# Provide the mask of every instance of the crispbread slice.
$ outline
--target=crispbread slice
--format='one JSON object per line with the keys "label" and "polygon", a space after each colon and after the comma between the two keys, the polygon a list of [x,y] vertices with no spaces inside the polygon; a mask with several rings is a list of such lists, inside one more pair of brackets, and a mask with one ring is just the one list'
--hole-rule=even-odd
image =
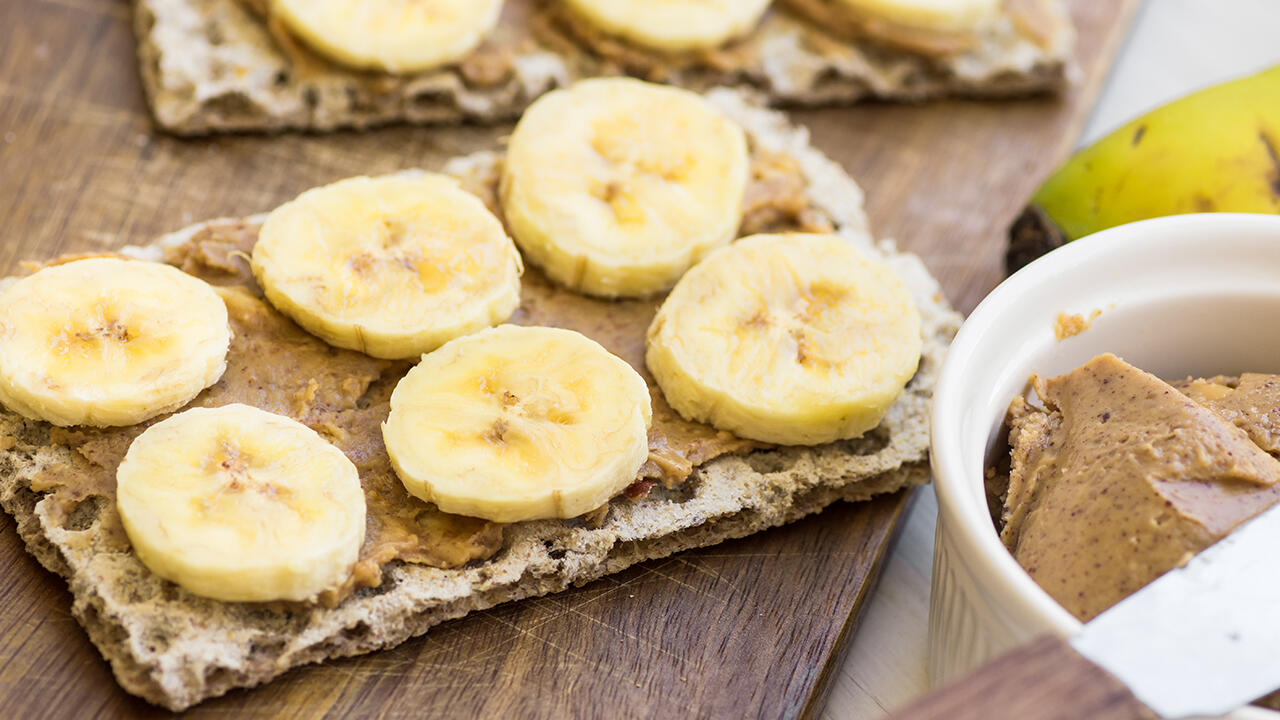
{"label": "crispbread slice", "polygon": [[[274,41],[262,20],[244,8],[241,0],[134,0],[141,72],[154,117],[163,128],[183,135],[217,131],[358,128],[394,122],[455,123],[470,120],[493,122],[515,118],[538,94],[581,78],[618,72],[609,62],[569,42],[543,43],[529,21],[541,0],[507,0],[503,20],[491,43],[501,46],[497,62],[511,62],[512,70],[495,82],[478,83],[457,67],[400,77],[353,71],[321,61],[295,63]],[[1009,17],[992,27],[973,51],[937,60],[834,37],[783,9],[771,10],[759,28],[756,55],[742,66],[701,64],[668,72],[665,81],[698,90],[725,85],[751,86],[774,104],[805,105],[849,103],[865,97],[912,101],[947,95],[1008,96],[1055,89],[1064,85],[1071,71],[1072,28],[1062,0],[1051,0],[1055,29],[1044,48],[1018,35]]]}
{"label": "crispbread slice", "polygon": [[[922,314],[925,339],[921,368],[878,428],[862,438],[813,448],[788,448],[722,458],[699,467],[686,483],[670,491],[657,486],[644,500],[615,502],[603,527],[592,529],[574,521],[537,521],[508,526],[504,549],[491,560],[451,570],[401,563],[390,564],[382,586],[359,591],[334,608],[223,603],[194,596],[152,575],[132,553],[100,550],[116,509],[108,497],[93,496],[68,512],[58,512],[30,483],[44,468],[69,462],[70,449],[48,444],[49,426],[0,411],[0,487],[0,504],[16,518],[20,535],[43,565],[66,578],[75,599],[73,610],[125,689],[160,705],[179,710],[233,688],[261,684],[298,665],[390,647],[441,622],[503,602],[560,591],[647,560],[749,534],[797,519],[839,500],[860,500],[927,481],[928,408],[942,357],[960,321],[917,256],[897,252],[891,243],[874,244],[865,230],[861,191],[845,173],[807,144],[805,131],[787,125],[781,115],[752,107],[734,92],[714,91],[708,97],[745,127],[753,143],[794,156],[806,177],[811,201],[830,216],[843,236],[890,261],[907,283]],[[146,247],[126,249],[134,255],[159,259],[165,246],[182,243],[209,222],[171,234]],[[495,160],[488,152],[454,162],[454,171],[465,171]]]}

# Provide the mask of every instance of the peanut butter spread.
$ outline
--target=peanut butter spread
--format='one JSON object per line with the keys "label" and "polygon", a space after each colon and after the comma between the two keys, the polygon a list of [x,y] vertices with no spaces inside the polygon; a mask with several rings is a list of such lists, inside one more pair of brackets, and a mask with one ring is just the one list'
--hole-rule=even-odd
{"label": "peanut butter spread", "polygon": [[[188,405],[213,407],[239,402],[293,418],[311,427],[347,454],[357,467],[366,497],[368,516],[365,542],[351,579],[318,599],[333,606],[356,589],[380,585],[383,565],[394,560],[447,568],[489,558],[502,549],[502,525],[445,513],[407,493],[391,466],[379,426],[388,415],[390,393],[411,365],[332,347],[304,331],[265,302],[247,263],[260,230],[257,224],[229,221],[208,225],[184,243],[168,249],[165,260],[214,286],[226,302],[233,333],[225,375]],[[522,281],[522,304],[510,322],[571,328],[589,336],[633,365],[649,383],[653,406],[649,459],[625,496],[634,499],[645,496],[655,481],[672,487],[687,478],[695,467],[724,454],[749,452],[761,445],[680,417],[669,407],[643,364],[645,333],[662,299],[611,301],[593,299],[556,287],[534,268],[527,268]],[[114,503],[116,470],[132,441],[160,417],[134,427],[50,429],[50,443],[71,449],[71,463],[47,467],[32,483],[33,491],[53,493],[55,513],[72,514],[93,496]],[[743,231],[830,229],[830,220],[809,204],[800,168],[789,157],[756,152],[744,210]],[[127,551],[130,544],[115,512],[102,513],[108,550]],[[497,174],[471,179],[472,188],[493,204]],[[598,526],[608,513],[607,505],[579,519],[585,524]]]}
{"label": "peanut butter spread", "polygon": [[1175,387],[1246,432],[1254,443],[1267,452],[1275,455],[1280,454],[1280,377],[1268,374],[1246,373],[1236,379],[1220,377],[1209,379],[1191,379],[1174,383]]}
{"label": "peanut butter spread", "polygon": [[1086,621],[1169,570],[1179,566],[1247,520],[1280,500],[1280,462],[1269,454],[1279,436],[1280,376],[1246,375],[1235,381],[1220,378],[1182,381],[1179,389],[1106,353],[1067,374],[1051,379],[1033,378],[1033,389],[1045,406],[1038,410],[1024,397],[1017,398],[1010,409],[1011,468],[1001,539],[1036,582],[1077,618]]}
{"label": "peanut butter spread", "polygon": [[1101,310],[1093,310],[1087,317],[1081,314],[1059,313],[1054,323],[1055,337],[1060,341],[1077,335],[1089,329],[1093,321],[1101,314]]}

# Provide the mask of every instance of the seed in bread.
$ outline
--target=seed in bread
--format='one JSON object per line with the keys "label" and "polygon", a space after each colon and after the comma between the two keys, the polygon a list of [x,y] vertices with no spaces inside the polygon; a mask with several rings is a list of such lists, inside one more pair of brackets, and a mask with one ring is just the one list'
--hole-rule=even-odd
{"label": "seed in bread", "polygon": [[474,196],[461,189],[454,178],[426,173],[407,173],[374,178],[354,177],[306,192],[272,212],[264,224],[252,255],[252,269],[272,305],[333,346],[357,350],[381,359],[412,358],[433,350],[452,338],[502,322],[519,306],[520,276],[524,268],[518,252],[495,216]]}
{"label": "seed in bread", "polygon": [[500,192],[503,212],[522,251],[554,280],[574,290],[604,297],[647,296],[667,289],[709,250],[727,243],[736,235],[750,165],[744,130],[700,96],[681,89],[629,79],[592,79],[542,97],[526,112],[511,136]]}
{"label": "seed in bread", "polygon": [[627,363],[580,333],[556,328],[504,325],[453,341],[427,356],[396,385],[383,434],[390,458],[407,491],[449,512],[501,522],[574,517],[602,506],[636,480],[640,467],[648,459],[648,428],[652,419],[649,390],[643,378]]}
{"label": "seed in bread", "polygon": [[785,445],[812,445],[860,435],[878,424],[917,369],[922,347],[920,316],[904,284],[887,265],[864,254],[843,238],[835,235],[755,235],[713,253],[687,273],[663,303],[647,334],[646,362],[670,405],[683,415],[748,438]]}
{"label": "seed in bread", "polygon": [[0,295],[0,402],[18,414],[60,425],[122,426],[135,424],[185,404],[224,374],[231,335],[226,307],[210,285],[164,264],[101,257],[84,259],[45,268],[16,282]]}

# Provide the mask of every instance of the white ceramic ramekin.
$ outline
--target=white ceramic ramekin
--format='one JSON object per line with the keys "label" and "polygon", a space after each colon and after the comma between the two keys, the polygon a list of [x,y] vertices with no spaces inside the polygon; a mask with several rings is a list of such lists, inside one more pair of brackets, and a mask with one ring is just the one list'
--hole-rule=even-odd
{"label": "white ceramic ramekin", "polygon": [[[932,466],[939,503],[929,627],[929,671],[934,685],[950,680],[999,653],[1042,633],[1071,634],[1081,625],[1033,582],[1001,544],[989,515],[983,488],[984,459],[991,448],[1008,404],[1024,388],[1030,373],[1052,376],[1074,369],[1098,353],[1113,352],[1139,367],[1166,378],[1259,371],[1280,373],[1280,215],[1202,214],[1155,219],[1118,227],[1078,240],[1030,264],[997,287],[968,318],[951,347],[936,390],[932,418]],[[1059,341],[1053,325],[1060,312],[1088,315],[1095,310],[1102,311],[1086,332]],[[1280,720],[1280,714],[1248,707],[1229,716],[1239,720]]]}

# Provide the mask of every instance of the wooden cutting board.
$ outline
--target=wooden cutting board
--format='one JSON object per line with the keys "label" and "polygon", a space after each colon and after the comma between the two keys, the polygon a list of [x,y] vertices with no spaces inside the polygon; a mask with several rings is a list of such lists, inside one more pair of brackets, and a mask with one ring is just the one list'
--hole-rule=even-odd
{"label": "wooden cutting board", "polygon": [[[820,710],[828,679],[871,591],[910,496],[904,492],[868,503],[838,505],[816,517],[750,538],[649,563],[570,592],[502,607],[446,624],[395,649],[294,671],[272,684],[205,703],[189,714],[200,717],[310,717],[350,715],[389,717],[810,717]],[[501,129],[434,130],[407,127],[323,136],[239,136],[187,142],[157,134],[148,120],[136,72],[129,6],[125,0],[3,0],[0,14],[0,276],[14,273],[20,260],[141,243],[200,219],[265,211],[311,187],[346,176],[438,164],[442,158],[486,146]],[[816,144],[845,166],[866,189],[874,230],[921,254],[960,309],[969,310],[1002,276],[1003,230],[1037,184],[1073,145],[1138,2],[1074,1],[1081,71],[1076,88],[1063,98],[994,103],[952,102],[907,106],[874,104],[796,114],[812,128]],[[149,716],[164,713],[122,692],[72,616],[65,584],[28,557],[6,514],[0,535],[0,717]]]}

